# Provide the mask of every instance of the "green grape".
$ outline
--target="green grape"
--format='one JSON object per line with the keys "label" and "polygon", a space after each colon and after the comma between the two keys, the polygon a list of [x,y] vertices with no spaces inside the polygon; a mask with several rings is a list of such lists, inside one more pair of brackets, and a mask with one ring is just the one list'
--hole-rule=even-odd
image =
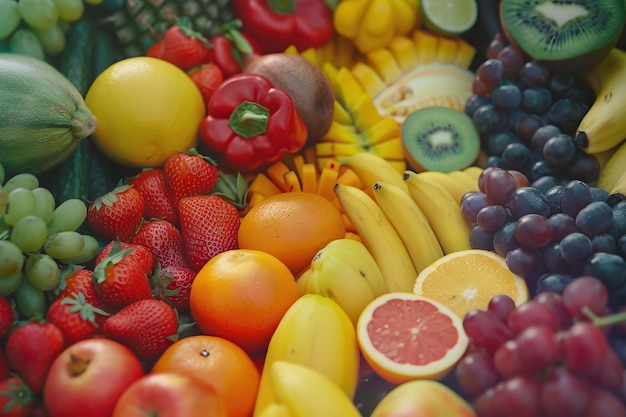
{"label": "green grape", "polygon": [[59,18],[59,14],[56,6],[53,0],[19,0],[18,3],[20,13],[22,18],[31,28],[39,30],[45,30],[56,24]]}
{"label": "green grape", "polygon": [[33,31],[27,28],[21,28],[17,29],[11,36],[9,39],[10,50],[14,53],[30,56],[41,60],[45,60],[45,53],[42,46]]}
{"label": "green grape", "polygon": [[0,184],[4,183],[6,172],[3,164],[1,162],[0,164]]}
{"label": "green grape", "polygon": [[13,294],[14,299],[18,310],[22,318],[27,319],[31,318],[37,315],[41,317],[45,316],[46,308],[46,299],[44,291],[34,287],[28,279],[22,279],[20,285]]}
{"label": "green grape", "polygon": [[60,270],[58,265],[53,258],[46,254],[41,253],[39,254],[33,254],[28,257],[26,261],[24,270],[27,278],[34,287],[43,291],[48,291],[52,290],[58,286],[60,279]]}
{"label": "green grape", "polygon": [[82,0],[54,0],[54,2],[58,11],[60,19],[67,22],[72,22],[78,20],[83,15],[84,9],[84,5]]}
{"label": "green grape", "polygon": [[8,204],[3,218],[6,224],[12,227],[19,219],[28,215],[32,215],[36,214],[36,200],[31,190],[26,188],[18,188],[8,193]]}
{"label": "green grape", "polygon": [[50,55],[56,55],[62,52],[65,47],[66,43],[66,38],[58,23],[50,28],[43,30],[33,30],[43,48],[44,52]]}
{"label": "green grape", "polygon": [[72,264],[79,265],[84,264],[90,261],[95,258],[98,253],[99,249],[99,244],[96,238],[90,235],[83,234],[84,246],[82,251],[78,254],[72,257],[66,258],[59,258],[60,261],[66,264]]}
{"label": "green grape", "polygon": [[48,223],[48,234],[50,235],[62,231],[75,231],[82,225],[86,218],[87,214],[87,206],[82,200],[74,198],[63,202],[56,207]]}
{"label": "green grape", "polygon": [[51,191],[46,188],[42,187],[38,187],[32,190],[33,196],[35,197],[36,207],[36,215],[48,223],[56,206],[55,198]]}
{"label": "green grape", "polygon": [[26,188],[32,190],[39,187],[39,181],[38,177],[30,173],[19,173],[9,178],[3,186],[5,191],[10,192],[15,189],[20,188]]}
{"label": "green grape", "polygon": [[19,287],[24,279],[24,273],[21,269],[14,274],[10,276],[0,277],[0,294],[4,296],[8,296],[14,293]]}
{"label": "green grape", "polygon": [[18,27],[21,20],[21,16],[19,11],[18,4],[15,0],[0,0],[0,39],[4,39],[8,38],[11,33]]}
{"label": "green grape", "polygon": [[46,254],[55,259],[61,259],[70,258],[79,255],[83,250],[85,242],[81,233],[74,231],[61,231],[48,236],[45,242],[43,248]]}
{"label": "green grape", "polygon": [[29,215],[18,220],[11,230],[10,241],[20,248],[23,253],[34,252],[40,249],[46,241],[47,237],[47,230],[46,221],[35,215]]}
{"label": "green grape", "polygon": [[0,187],[0,219],[2,219],[6,210],[8,203],[8,192],[5,191],[1,185]]}
{"label": "green grape", "polygon": [[21,270],[24,265],[24,256],[20,248],[12,242],[8,240],[0,240],[0,280],[14,275]]}

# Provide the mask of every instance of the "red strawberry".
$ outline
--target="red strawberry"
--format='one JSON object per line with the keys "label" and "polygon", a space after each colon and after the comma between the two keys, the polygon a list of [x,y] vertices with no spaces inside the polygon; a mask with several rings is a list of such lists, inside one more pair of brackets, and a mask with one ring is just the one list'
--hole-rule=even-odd
{"label": "red strawberry", "polygon": [[238,248],[237,236],[240,223],[239,212],[235,206],[216,195],[200,195],[182,198],[178,204],[181,231],[186,258],[190,267],[197,271],[212,257],[224,251]]}
{"label": "red strawberry", "polygon": [[130,242],[136,233],[143,218],[144,204],[141,194],[130,185],[120,185],[110,192],[98,197],[88,208],[87,218],[89,225],[94,232],[108,239],[118,239],[124,242]]}
{"label": "red strawberry", "polygon": [[100,263],[104,259],[110,255],[112,250],[118,251],[121,249],[132,249],[132,252],[129,252],[129,256],[140,265],[141,269],[147,273],[151,273],[154,267],[154,259],[152,254],[148,248],[138,244],[115,241],[115,240],[108,243],[97,256],[96,260],[96,264]]}
{"label": "red strawberry", "polygon": [[153,286],[155,294],[155,298],[163,300],[175,308],[178,312],[185,312],[189,310],[189,299],[191,291],[191,287],[197,272],[186,266],[172,265],[160,270],[159,275],[155,274],[153,281]]}
{"label": "red strawberry", "polygon": [[163,59],[177,66],[185,71],[191,68],[211,61],[212,57],[212,52],[209,41],[198,33],[192,30],[188,19],[178,19],[177,24],[168,29],[165,34],[162,47],[154,47],[151,53],[160,54],[159,58]]}
{"label": "red strawberry", "polygon": [[162,39],[158,41],[153,43],[148,49],[146,53],[147,56],[162,59],[164,59],[165,48],[165,44],[163,40]]}
{"label": "red strawberry", "polygon": [[150,250],[155,261],[163,268],[173,265],[187,265],[184,258],[182,237],[178,228],[166,220],[151,220],[143,223],[134,239],[132,243],[140,245]]}
{"label": "red strawberry", "polygon": [[114,244],[109,251],[107,255],[99,260],[94,268],[92,277],[99,296],[104,302],[115,307],[123,307],[136,301],[152,298],[152,291],[149,279],[152,262],[150,262],[150,270],[147,269],[146,255],[134,255],[139,252],[146,252],[152,261],[152,256],[149,250],[139,245],[124,248],[120,245]]}
{"label": "red strawberry", "polygon": [[214,92],[224,80],[223,74],[220,68],[216,65],[212,63],[208,63],[192,69],[188,72],[189,76],[199,89],[203,97],[207,110],[209,101]]}
{"label": "red strawberry", "polygon": [[[56,293],[55,291],[54,300],[67,297],[71,297],[75,294],[82,294],[86,303],[92,305],[93,307],[110,313],[108,306],[101,300],[98,294],[92,278],[93,271],[79,266],[71,266],[61,270],[61,278]],[[99,314],[95,315],[97,325],[101,325],[106,316]]]}
{"label": "red strawberry", "polygon": [[4,353],[2,349],[0,349],[0,380],[5,378],[9,376],[9,371],[8,366]]}
{"label": "red strawberry", "polygon": [[163,169],[166,183],[176,205],[183,197],[209,193],[217,184],[219,173],[214,161],[209,158],[198,153],[195,149],[191,149],[188,153],[177,153],[171,156],[165,161]]}
{"label": "red strawberry", "polygon": [[23,380],[15,376],[0,379],[0,412],[2,416],[9,417],[24,417],[29,416],[34,404],[34,398],[31,389],[27,386]]}
{"label": "red strawberry", "polygon": [[56,325],[62,332],[66,345],[70,345],[74,343],[88,338],[96,334],[99,327],[96,318],[98,316],[105,317],[110,314],[89,304],[82,293],[75,293],[71,296],[58,298],[52,303],[48,309],[46,318],[50,322]]}
{"label": "red strawberry", "polygon": [[30,321],[16,328],[10,333],[5,346],[5,353],[10,369],[21,377],[34,393],[40,393],[48,370],[53,360],[60,354],[64,347],[64,339],[61,331],[55,324],[43,321]]}
{"label": "red strawberry", "polygon": [[13,324],[15,320],[15,314],[13,309],[11,305],[8,301],[4,296],[0,295],[0,340],[6,334]]}
{"label": "red strawberry", "polygon": [[166,185],[163,170],[159,168],[152,168],[142,171],[128,181],[142,196],[144,201],[144,211],[143,215],[144,219],[161,219],[166,220],[175,225],[179,224],[175,207],[172,198]]}
{"label": "red strawberry", "polygon": [[150,299],[135,302],[125,307],[105,321],[102,331],[105,335],[126,345],[139,357],[146,360],[154,359],[162,354],[175,340],[178,329],[178,318],[175,310],[165,302],[159,300]]}

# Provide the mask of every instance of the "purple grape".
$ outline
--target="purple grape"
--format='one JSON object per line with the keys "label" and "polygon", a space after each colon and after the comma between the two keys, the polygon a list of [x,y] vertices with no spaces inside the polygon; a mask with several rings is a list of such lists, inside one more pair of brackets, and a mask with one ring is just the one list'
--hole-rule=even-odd
{"label": "purple grape", "polygon": [[479,133],[488,135],[502,130],[506,123],[506,116],[502,111],[497,109],[491,104],[485,104],[477,109],[472,115],[472,119],[476,128]]}
{"label": "purple grape", "polygon": [[542,176],[532,181],[531,186],[537,189],[544,194],[552,187],[560,184],[559,180],[553,176]]}
{"label": "purple grape", "polygon": [[547,111],[547,122],[555,125],[563,132],[571,133],[575,131],[586,111],[581,106],[579,103],[569,98],[563,98],[552,103]]}
{"label": "purple grape", "polygon": [[494,251],[493,243],[494,231],[489,231],[485,230],[478,225],[475,225],[470,229],[469,238],[468,237],[470,247],[473,249],[480,249],[490,251]]}
{"label": "purple grape", "polygon": [[498,205],[488,205],[479,211],[476,217],[476,224],[485,231],[494,232],[503,227],[509,219],[509,215],[505,207]]}
{"label": "purple grape", "polygon": [[522,93],[517,85],[510,83],[502,84],[493,89],[491,97],[492,104],[497,107],[506,111],[511,111],[519,107],[522,102]]}
{"label": "purple grape", "polygon": [[545,196],[551,206],[551,215],[555,214],[561,211],[560,208],[562,195],[563,195],[564,186],[560,185],[555,185],[544,193]]}
{"label": "purple grape", "polygon": [[564,187],[563,194],[561,198],[561,210],[575,219],[579,211],[591,203],[592,199],[591,192],[588,185],[584,182],[579,180],[570,180]]}
{"label": "purple grape", "polygon": [[[575,219],[578,229],[589,236],[593,236],[608,231],[613,221],[613,211],[607,203],[599,201],[601,202],[591,202],[578,212]],[[589,191],[589,200],[591,201],[591,191]]]}
{"label": "purple grape", "polygon": [[613,220],[607,232],[615,239],[618,239],[626,233],[626,210],[617,208],[614,208],[618,206],[614,206],[612,210],[613,212]]}
{"label": "purple grape", "polygon": [[604,283],[608,288],[613,289],[623,286],[626,282],[626,260],[617,254],[612,254],[599,252],[591,255],[585,263],[583,270],[584,275],[595,277]]}
{"label": "purple grape", "polygon": [[503,163],[509,169],[520,169],[528,165],[530,158],[530,152],[528,148],[522,143],[511,143],[504,148],[501,154],[502,159]]}
{"label": "purple grape", "polygon": [[543,149],[546,142],[553,137],[561,133],[560,129],[556,126],[551,124],[547,124],[538,128],[531,137],[530,142],[531,147],[539,152],[543,152]]}
{"label": "purple grape", "polygon": [[546,217],[536,214],[527,214],[518,219],[515,229],[515,239],[523,246],[529,248],[542,248],[552,241],[553,233],[552,225]]}
{"label": "purple grape", "polygon": [[539,128],[546,125],[545,121],[542,118],[535,114],[527,114],[518,120],[515,126],[515,131],[520,138],[526,143],[529,144],[532,137]]}
{"label": "purple grape", "polygon": [[475,72],[476,75],[486,82],[493,85],[495,87],[502,81],[503,77],[503,65],[501,61],[497,59],[488,59],[479,65]]}
{"label": "purple grape", "polygon": [[496,169],[484,175],[484,191],[489,202],[494,205],[506,205],[512,195],[518,188],[516,179],[508,170],[502,169]]}
{"label": "purple grape", "polygon": [[521,139],[514,133],[508,130],[498,132],[488,136],[486,140],[486,148],[488,155],[500,156],[507,145],[515,143],[522,143]]}
{"label": "purple grape", "polygon": [[569,74],[559,72],[551,74],[551,75],[547,86],[550,90],[552,94],[555,99],[559,99],[569,97],[571,90],[576,84],[576,78],[573,74]]}
{"label": "purple grape", "polygon": [[592,201],[598,201],[607,202],[607,201],[609,194],[606,190],[594,186],[590,186],[590,188],[592,196]]}
{"label": "purple grape", "polygon": [[518,79],[526,86],[530,88],[534,88],[541,87],[547,84],[550,77],[550,74],[547,68],[543,65],[535,61],[531,61],[525,63],[520,69],[518,75]]}
{"label": "purple grape", "polygon": [[560,241],[560,245],[562,257],[566,262],[573,264],[583,263],[592,253],[592,242],[589,237],[582,233],[576,232],[577,233],[572,233],[566,236]]}
{"label": "purple grape", "polygon": [[521,109],[529,113],[537,115],[541,115],[547,112],[552,107],[552,97],[550,91],[546,88],[538,87],[536,88],[527,88],[522,93],[522,98]]}
{"label": "purple grape", "polygon": [[507,77],[512,78],[517,75],[518,72],[524,63],[525,61],[525,54],[520,48],[515,45],[507,45],[498,52],[497,57],[503,64],[503,69],[504,73]]}
{"label": "purple grape", "polygon": [[543,261],[543,266],[546,271],[550,273],[561,274],[576,275],[582,270],[582,266],[570,264],[563,259],[560,243],[551,243],[542,249]]}
{"label": "purple grape", "polygon": [[545,292],[562,293],[565,287],[575,279],[572,275],[565,274],[559,273],[546,273],[539,277],[536,284],[536,294]]}
{"label": "purple grape", "polygon": [[527,214],[538,214],[545,217],[549,216],[551,211],[549,202],[541,191],[532,187],[520,187],[515,190],[508,201],[508,207],[512,215],[516,220]]}
{"label": "purple grape", "polygon": [[475,111],[482,106],[491,103],[491,101],[488,97],[481,95],[474,94],[467,100],[465,106],[464,111],[471,119]]}
{"label": "purple grape", "polygon": [[565,213],[560,212],[552,215],[548,219],[552,225],[553,231],[553,242],[559,242],[566,236],[572,233],[578,232],[574,218]]}
{"label": "purple grape", "polygon": [[461,200],[461,212],[465,220],[468,225],[472,225],[476,224],[476,217],[479,211],[490,204],[488,201],[485,193],[478,191],[471,191],[465,194],[464,194]]}
{"label": "purple grape", "polygon": [[571,136],[564,134],[557,134],[551,138],[544,144],[543,155],[546,160],[557,166],[564,165],[571,162],[576,152],[576,146]]}
{"label": "purple grape", "polygon": [[566,172],[564,173],[567,178],[572,178],[577,179],[586,183],[591,183],[598,179],[600,171],[600,164],[594,155],[578,150],[573,159],[566,167]]}
{"label": "purple grape", "polygon": [[493,242],[494,250],[499,256],[505,257],[512,250],[519,247],[520,245],[515,239],[514,234],[516,222],[510,222],[506,224],[494,234]]}
{"label": "purple grape", "polygon": [[592,246],[592,253],[596,253],[600,252],[616,254],[617,252],[617,244],[615,239],[610,234],[606,233],[602,233],[595,235],[591,238]]}
{"label": "purple grape", "polygon": [[522,277],[527,280],[531,280],[536,278],[541,269],[543,262],[543,258],[540,252],[535,249],[524,247],[519,247],[509,252],[506,256],[506,261],[509,268],[513,273]]}

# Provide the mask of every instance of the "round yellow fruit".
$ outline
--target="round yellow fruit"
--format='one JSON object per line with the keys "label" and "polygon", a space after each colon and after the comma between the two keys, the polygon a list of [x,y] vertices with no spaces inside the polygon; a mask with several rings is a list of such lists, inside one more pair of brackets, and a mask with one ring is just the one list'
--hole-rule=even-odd
{"label": "round yellow fruit", "polygon": [[138,168],[162,165],[169,156],[179,151],[187,151],[198,144],[197,128],[206,113],[202,95],[188,75],[176,66],[164,60],[144,56],[127,58],[113,64],[103,71],[94,81],[86,95],[85,102],[97,119],[96,129],[92,137],[99,149],[108,157],[121,165]]}

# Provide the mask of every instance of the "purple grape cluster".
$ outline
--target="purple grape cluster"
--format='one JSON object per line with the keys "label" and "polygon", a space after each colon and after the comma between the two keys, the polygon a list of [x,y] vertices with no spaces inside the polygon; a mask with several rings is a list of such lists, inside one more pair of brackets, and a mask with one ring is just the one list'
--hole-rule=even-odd
{"label": "purple grape cluster", "polygon": [[573,138],[577,127],[595,99],[595,95],[589,86],[572,74],[552,73],[542,64],[532,60],[518,47],[508,43],[503,35],[497,34],[488,46],[486,54],[487,59],[477,67],[473,82],[473,95],[466,103],[465,112],[472,118],[481,138],[481,145],[487,156],[484,167],[492,166],[520,171],[532,182],[546,176],[564,180],[575,178],[588,183],[598,178],[600,167],[595,157],[586,153],[577,147]]}

